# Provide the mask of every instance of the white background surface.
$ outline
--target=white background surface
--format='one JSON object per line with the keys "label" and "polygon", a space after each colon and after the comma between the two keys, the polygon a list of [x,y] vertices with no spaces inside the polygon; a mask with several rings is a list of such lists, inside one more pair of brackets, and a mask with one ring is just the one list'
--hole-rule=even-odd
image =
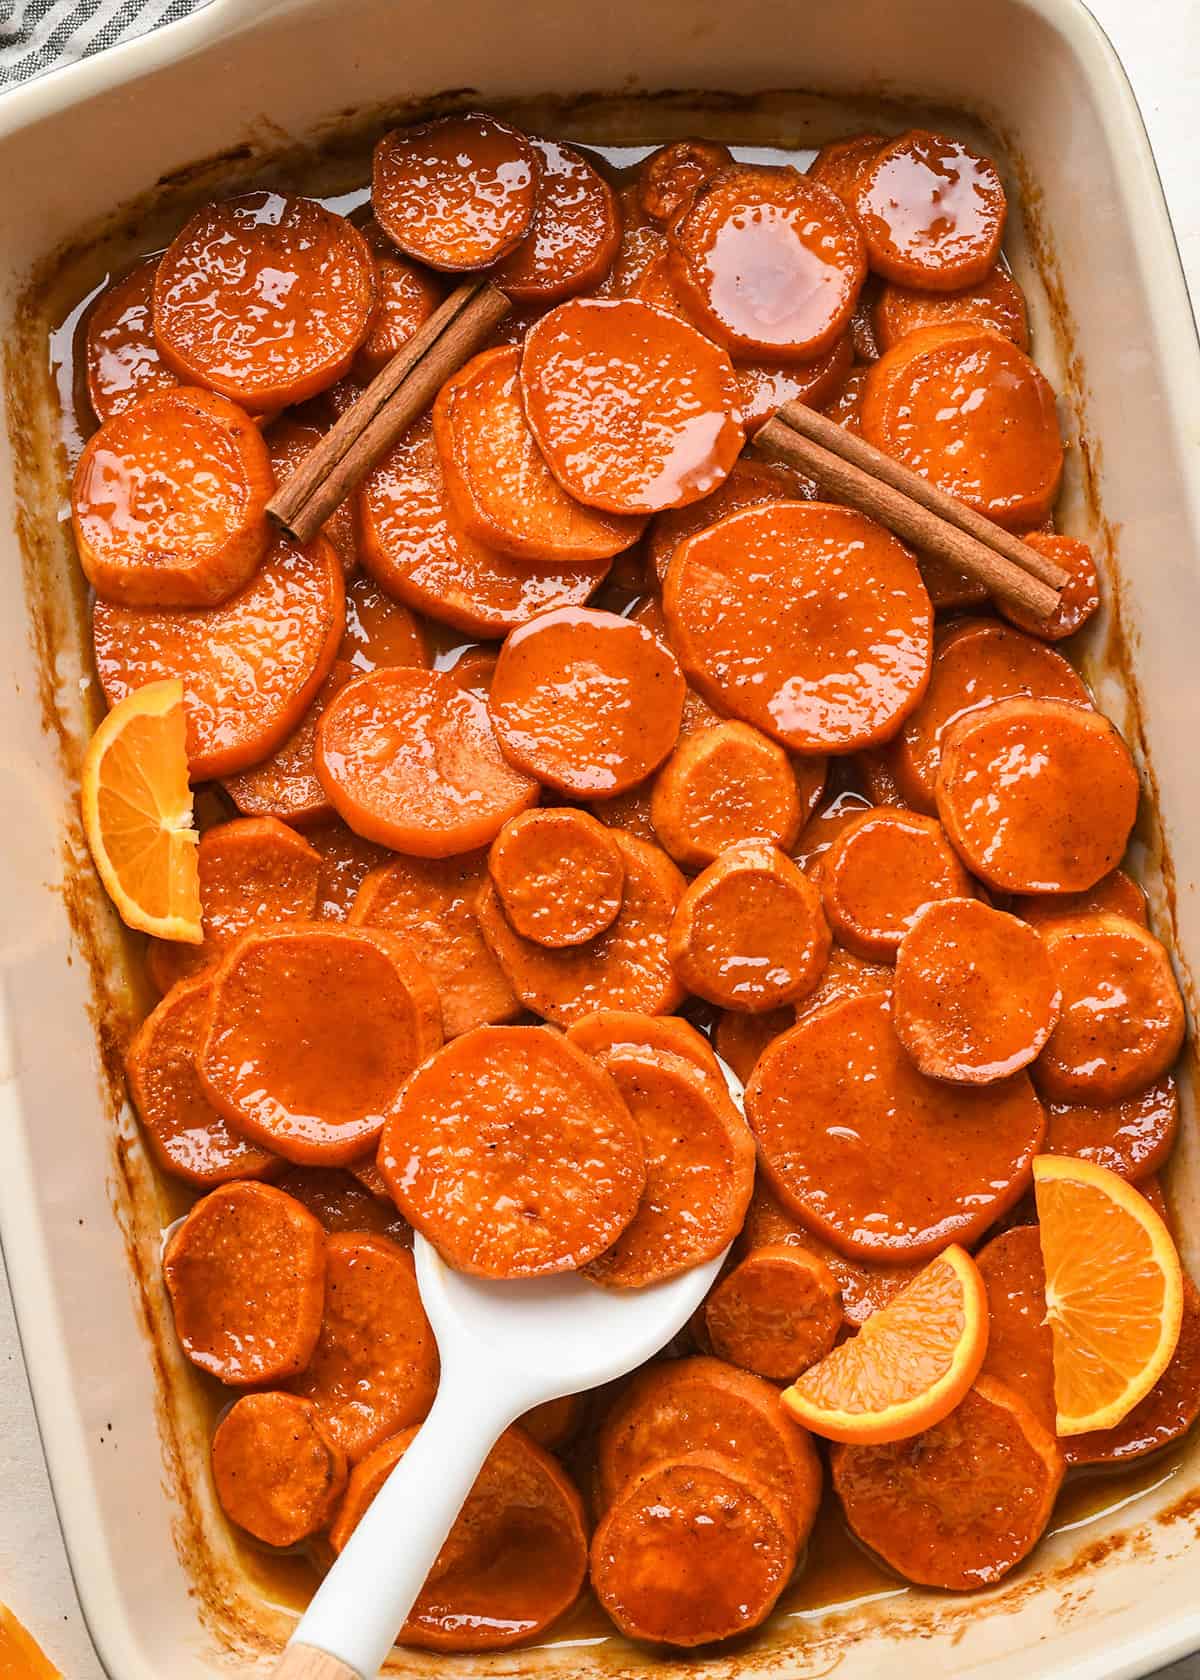
{"label": "white background surface", "polygon": [[[90,1643],[71,1583],[41,1451],[0,1258],[0,1596],[33,1633],[69,1680],[101,1680],[103,1672]],[[1196,310],[1200,313],[1200,165],[1196,156],[1200,135],[1200,0],[1092,0],[1091,8],[1109,34],[1130,75],[1153,145]],[[1171,1680],[1200,1680],[1199,1656],[1165,1671]]]}

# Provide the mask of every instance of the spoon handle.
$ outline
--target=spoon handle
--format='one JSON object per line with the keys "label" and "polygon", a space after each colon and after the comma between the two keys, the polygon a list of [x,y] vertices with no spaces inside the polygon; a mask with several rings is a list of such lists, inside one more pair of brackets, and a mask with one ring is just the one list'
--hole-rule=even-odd
{"label": "spoon handle", "polygon": [[277,1680],[373,1680],[405,1621],[493,1444],[515,1414],[501,1384],[490,1385],[485,1371],[457,1380],[444,1368],[436,1401],[420,1430],[369,1506],[303,1615],[274,1675]]}

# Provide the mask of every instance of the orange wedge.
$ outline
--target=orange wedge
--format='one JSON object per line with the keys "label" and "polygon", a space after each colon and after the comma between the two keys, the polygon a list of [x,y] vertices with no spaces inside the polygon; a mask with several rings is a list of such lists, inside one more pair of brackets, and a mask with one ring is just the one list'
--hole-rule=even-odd
{"label": "orange wedge", "polygon": [[196,830],[192,827],[192,798],[188,778],[183,687],[180,679],[167,679],[140,688],[121,701],[99,725],[86,751],[81,776],[81,799],[84,830],[100,879],[126,925],[165,939],[196,944],[202,940]]}
{"label": "orange wedge", "polygon": [[1058,1435],[1066,1436],[1115,1427],[1149,1393],[1170,1363],[1179,1337],[1183,1305],[1183,1278],[1178,1252],[1163,1219],[1141,1193],[1111,1170],[1080,1158],[1036,1156],[1033,1166],[1041,1245],[1045,1271],[1047,1319],[1051,1330]]}
{"label": "orange wedge", "polygon": [[830,1440],[859,1444],[884,1444],[912,1437],[944,1419],[966,1394],[981,1366],[987,1347],[988,1311],[985,1287],[975,1263],[962,1247],[953,1244],[921,1271],[889,1304],[871,1315],[856,1334],[806,1371],[782,1396],[784,1406],[796,1421]]}

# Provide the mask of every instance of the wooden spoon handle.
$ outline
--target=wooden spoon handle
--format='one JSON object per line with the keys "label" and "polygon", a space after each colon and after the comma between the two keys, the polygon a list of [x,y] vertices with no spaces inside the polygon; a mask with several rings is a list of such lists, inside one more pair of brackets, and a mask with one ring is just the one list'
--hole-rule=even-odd
{"label": "wooden spoon handle", "polygon": [[274,1680],[363,1680],[356,1672],[333,1656],[312,1646],[293,1643],[286,1647],[274,1672]]}

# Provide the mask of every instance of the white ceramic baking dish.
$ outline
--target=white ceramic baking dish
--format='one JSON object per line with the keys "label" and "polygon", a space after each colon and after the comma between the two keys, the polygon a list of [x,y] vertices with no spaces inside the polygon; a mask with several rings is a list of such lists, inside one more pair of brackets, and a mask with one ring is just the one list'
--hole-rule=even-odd
{"label": "white ceramic baking dish", "polygon": [[[72,781],[90,698],[60,519],[46,488],[62,478],[51,408],[44,395],[42,323],[26,289],[72,243],[72,273],[103,275],[109,212],[136,201],[147,218],[221,180],[243,180],[264,156],[334,134],[345,121],[441,95],[495,102],[533,95],[702,89],[719,96],[792,88],[831,96],[705,101],[722,136],[807,146],[855,129],[880,98],[951,107],[991,127],[1030,213],[1013,224],[1013,258],[1033,300],[1038,356],[1057,380],[1072,451],[1067,523],[1099,545],[1113,610],[1091,642],[1091,672],[1143,758],[1162,821],[1145,829],[1145,870],[1160,930],[1174,939],[1182,974],[1200,951],[1200,821],[1191,763],[1200,730],[1200,512],[1194,462],[1200,438],[1200,359],[1188,303],[1150,152],[1124,75],[1091,16],[1072,0],[841,0],[834,6],[783,0],[609,0],[600,8],[552,0],[215,0],[195,17],[4,97],[0,112],[0,311],[8,362],[5,440],[0,443],[0,525],[14,532],[0,576],[0,867],[0,1222],[45,1444],[75,1577],[99,1652],[115,1680],[193,1680],[232,1668],[264,1672],[289,1622],[248,1584],[213,1512],[205,1471],[205,1427],[162,1321],[155,1260],[162,1205],[121,1098],[115,1046],[130,1003],[109,916],[81,863]],[[1200,1645],[1193,1547],[1200,1510],[1200,1449],[1150,1468],[1124,1506],[1059,1533],[1004,1587],[969,1601],[902,1592],[786,1620],[706,1665],[714,1676],[817,1675],[967,1674],[988,1667],[1077,1679],[1137,1675]],[[395,1658],[403,1673],[696,1673],[696,1663],[650,1658],[613,1640],[582,1639],[487,1659]],[[674,96],[618,107],[576,101],[558,121],[581,138],[662,139],[697,127],[696,100]],[[1190,1111],[1172,1185],[1177,1209],[1197,1211],[1200,1162]]]}

